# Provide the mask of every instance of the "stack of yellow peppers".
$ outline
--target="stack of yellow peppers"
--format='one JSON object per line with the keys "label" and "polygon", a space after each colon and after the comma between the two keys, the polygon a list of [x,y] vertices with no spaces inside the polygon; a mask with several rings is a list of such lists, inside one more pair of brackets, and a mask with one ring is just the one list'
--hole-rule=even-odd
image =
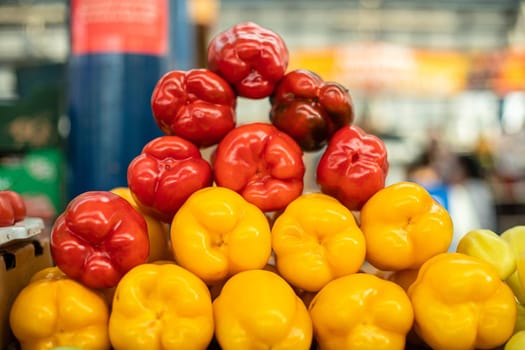
{"label": "stack of yellow peppers", "polygon": [[[129,271],[113,290],[92,290],[53,268],[40,272],[18,296],[10,312],[11,329],[24,349],[51,349],[68,346],[83,349],[204,349],[216,347],[223,349],[335,349],[405,349],[409,344],[441,349],[491,349],[503,346],[508,350],[525,349],[525,291],[525,227],[516,227],[500,235],[483,229],[466,233],[455,252],[448,252],[453,232],[452,221],[447,211],[420,185],[410,182],[401,182],[385,187],[370,198],[359,213],[352,212],[331,196],[319,193],[304,193],[272,218],[229,189],[213,186],[195,192],[176,214],[169,228],[148,219],[152,255],[150,261]],[[124,188],[114,191],[131,201]]]}

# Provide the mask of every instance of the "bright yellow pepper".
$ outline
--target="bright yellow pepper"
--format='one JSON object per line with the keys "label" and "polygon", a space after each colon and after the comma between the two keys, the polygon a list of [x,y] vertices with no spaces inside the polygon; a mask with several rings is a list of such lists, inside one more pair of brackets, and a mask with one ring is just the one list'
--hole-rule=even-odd
{"label": "bright yellow pepper", "polygon": [[128,187],[118,187],[111,190],[114,193],[127,200],[136,210],[142,214],[146,222],[147,226],[150,248],[148,262],[154,262],[160,260],[172,260],[173,258],[169,237],[169,226],[165,223],[143,212],[137,204]]}
{"label": "bright yellow pepper", "polygon": [[271,253],[271,238],[269,222],[264,213],[259,208],[245,200],[241,195],[234,191],[223,187],[207,187],[193,193],[176,213],[171,224],[171,241],[176,262],[194,273],[209,285],[219,283],[234,274],[245,270],[263,268],[269,260]]}
{"label": "bright yellow pepper", "polygon": [[310,349],[312,341],[312,324],[305,305],[286,281],[276,273],[268,270],[249,270],[237,274],[228,279],[217,298],[213,301],[213,307],[215,319],[215,335],[222,350],[268,349],[293,350]]}
{"label": "bright yellow pepper", "polygon": [[408,293],[414,309],[415,319],[414,329],[424,342],[435,350],[491,349],[503,345],[513,333],[516,319],[516,302],[512,291],[500,278],[496,270],[489,264],[478,258],[459,253],[443,253],[429,259],[420,269],[416,280],[409,288]]}
{"label": "bright yellow pepper", "polygon": [[366,245],[364,237],[351,211],[333,197],[319,193],[308,193],[300,196],[290,203],[283,212],[275,221],[272,227],[272,245],[279,274],[295,287],[312,292],[318,291],[327,283],[335,278],[357,272],[364,262]]}
{"label": "bright yellow pepper", "polygon": [[506,280],[516,269],[516,259],[510,244],[504,239],[493,231],[486,229],[478,229],[467,232],[460,240],[456,249],[456,252],[461,253],[479,258],[493,266],[497,271],[501,279]]}
{"label": "bright yellow pepper", "polygon": [[47,268],[36,273],[27,286],[22,289],[15,300],[10,311],[10,325],[14,335],[20,343],[23,350],[46,350],[58,347],[76,347],[86,350],[95,350],[110,349],[108,330],[109,307],[100,294],[69,278],[56,268]]}
{"label": "bright yellow pepper", "polygon": [[[67,278],[68,276],[56,266],[51,266],[53,267],[48,267],[41,270],[36,273],[31,277],[30,282],[42,279],[54,279]],[[96,292],[103,297],[110,310],[111,306],[115,287],[112,288],[107,288],[97,289]]]}
{"label": "bright yellow pepper", "polygon": [[398,182],[384,188],[375,193],[364,205],[360,213],[361,229],[365,236],[366,244],[366,260],[378,269],[390,271],[419,268],[426,260],[437,254],[448,251],[453,235],[453,226],[451,218],[447,210],[443,207],[419,184],[412,182]]}
{"label": "bright yellow pepper", "polygon": [[126,349],[132,350],[139,349],[158,350],[183,349],[187,350],[196,349],[206,349],[213,336],[214,324],[211,297],[208,289],[204,282],[192,273],[181,267],[169,262],[163,262],[138,265],[123,276],[116,289],[109,324],[109,332],[112,345],[115,350]]}
{"label": "bright yellow pepper", "polygon": [[404,349],[407,335],[412,327],[414,316],[410,301],[405,291],[398,285],[393,282],[365,273],[358,273],[344,276],[331,281],[320,290],[310,304],[309,309],[314,328],[314,335],[320,350],[389,350]]}
{"label": "bright yellow pepper", "polygon": [[29,283],[44,279],[51,280],[55,279],[56,280],[60,279],[67,278],[63,271],[62,271],[56,266],[50,266],[52,267],[47,267],[42,269],[38,271],[34,274],[33,275],[30,280]]}

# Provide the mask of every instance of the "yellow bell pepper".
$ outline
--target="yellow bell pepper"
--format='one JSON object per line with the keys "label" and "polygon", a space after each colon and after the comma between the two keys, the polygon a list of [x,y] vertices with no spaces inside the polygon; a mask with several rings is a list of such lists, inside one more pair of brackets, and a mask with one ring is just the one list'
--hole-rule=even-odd
{"label": "yellow bell pepper", "polygon": [[223,187],[207,187],[193,193],[176,213],[171,224],[171,238],[174,256],[177,263],[191,271],[208,284],[218,283],[238,272],[250,269],[259,269],[265,266],[271,256],[271,238],[269,222],[264,213],[259,208],[245,200],[241,195],[234,191]]}
{"label": "yellow bell pepper", "polygon": [[283,212],[275,221],[272,227],[272,245],[279,274],[295,287],[312,292],[318,291],[327,283],[335,278],[357,272],[364,262],[366,244],[363,234],[357,224],[351,211],[333,197],[319,193],[308,193],[300,196],[290,203]]}
{"label": "yellow bell pepper", "polygon": [[173,258],[170,241],[169,240],[169,225],[145,213],[139,208],[128,187],[118,187],[111,190],[114,193],[127,200],[136,210],[142,214],[146,222],[147,226],[150,248],[148,262],[154,262],[158,260],[172,260]]}
{"label": "yellow bell pepper", "polygon": [[95,350],[110,349],[108,330],[109,307],[101,295],[76,281],[69,278],[56,268],[47,268],[36,273],[32,278],[30,282],[17,296],[11,308],[9,318],[11,328],[16,338],[20,343],[23,350],[49,350],[58,347],[76,347],[86,350]]}
{"label": "yellow bell pepper", "polygon": [[215,319],[215,335],[222,350],[268,349],[293,350],[310,349],[312,341],[312,324],[306,308],[302,301],[294,292],[291,286],[281,277],[272,271],[256,269],[237,273],[226,281],[219,295],[213,302],[213,307]]}
{"label": "yellow bell pepper", "polygon": [[331,281],[318,292],[310,304],[309,309],[314,328],[314,335],[320,350],[358,350],[363,349],[372,350],[401,350],[405,348],[406,338],[413,324],[414,315],[410,301],[405,291],[397,284],[366,273],[354,273]]}
{"label": "yellow bell pepper", "polygon": [[525,331],[519,331],[514,334],[508,341],[504,346],[504,350],[521,350],[525,349]]}
{"label": "yellow bell pepper", "polygon": [[514,329],[514,333],[525,330],[525,306],[521,304],[518,302],[516,302],[517,312],[517,316]]}
{"label": "yellow bell pepper", "polygon": [[516,269],[505,281],[506,283],[512,290],[516,299],[517,307],[517,317],[514,330],[515,333],[522,333],[521,335],[514,337],[508,342],[505,349],[520,349],[519,345],[524,339],[525,332],[520,332],[525,330],[525,276],[525,225],[517,225],[508,229],[501,234],[501,238],[508,243],[511,248],[514,258],[515,256]]}
{"label": "yellow bell pepper", "polygon": [[213,336],[214,325],[213,318],[212,303],[209,291],[205,283],[192,273],[181,267],[169,262],[163,262],[138,265],[123,276],[116,289],[109,324],[109,334],[114,350],[127,349],[131,350],[138,349],[158,350],[183,349],[187,350],[196,349],[206,349]]}
{"label": "yellow bell pepper", "polygon": [[50,280],[67,278],[68,276],[56,266],[50,266],[52,267],[47,267],[40,270],[33,274],[29,282],[29,283],[44,279]]}
{"label": "yellow bell pepper", "polygon": [[384,188],[375,193],[364,205],[360,213],[361,229],[365,236],[366,244],[366,260],[378,269],[390,271],[419,268],[426,260],[437,254],[448,251],[453,235],[453,226],[451,218],[447,210],[443,207],[419,184],[412,182],[398,182]]}
{"label": "yellow bell pepper", "polygon": [[499,277],[503,280],[507,279],[516,269],[516,259],[513,251],[509,243],[504,239],[493,231],[486,229],[478,229],[467,232],[460,240],[456,249],[456,252],[461,253],[479,258],[493,266],[497,270]]}
{"label": "yellow bell pepper", "polygon": [[[30,282],[42,279],[56,279],[67,278],[68,276],[56,266],[51,266],[53,267],[48,267],[41,270],[36,273],[31,277]],[[111,306],[115,288],[103,288],[94,290],[100,295],[101,295],[108,306],[111,310]]]}
{"label": "yellow bell pepper", "polygon": [[478,258],[459,253],[443,253],[429,259],[420,269],[416,280],[409,288],[408,293],[414,309],[415,319],[414,329],[424,342],[434,350],[491,349],[503,345],[513,333],[516,319],[516,302],[512,291],[500,278],[496,270],[489,264]]}
{"label": "yellow bell pepper", "polygon": [[515,270],[505,281],[509,286],[513,292],[516,298],[519,303],[525,305],[525,291],[522,285],[521,284],[518,273],[518,270]]}
{"label": "yellow bell pepper", "polygon": [[516,259],[516,263],[517,279],[518,279],[522,289],[525,288],[525,225],[517,225],[508,229],[501,234],[501,237],[509,243]]}

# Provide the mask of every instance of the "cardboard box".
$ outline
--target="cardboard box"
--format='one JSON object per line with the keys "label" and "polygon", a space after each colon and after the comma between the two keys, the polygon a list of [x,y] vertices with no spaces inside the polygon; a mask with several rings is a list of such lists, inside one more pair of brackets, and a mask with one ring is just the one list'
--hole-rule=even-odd
{"label": "cardboard box", "polygon": [[29,240],[14,242],[7,245],[0,246],[0,349],[5,349],[16,340],[11,331],[9,323],[9,314],[12,304],[21,290],[27,285],[31,277],[37,272],[44,268],[52,266],[52,259],[50,249],[49,234],[49,230],[44,230],[41,234]]}

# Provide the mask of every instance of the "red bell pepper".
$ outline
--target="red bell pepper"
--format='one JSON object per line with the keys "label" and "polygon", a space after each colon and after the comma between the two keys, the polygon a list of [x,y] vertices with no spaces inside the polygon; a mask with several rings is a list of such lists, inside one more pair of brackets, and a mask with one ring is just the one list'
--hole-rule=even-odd
{"label": "red bell pepper", "polygon": [[230,84],[214,72],[204,69],[195,69],[187,71],[171,71],[165,74],[157,83],[152,94],[151,103],[153,116],[157,124],[166,135],[176,135],[184,138],[192,142],[199,147],[205,147],[217,144],[227,132],[235,127],[236,121],[235,111],[236,105],[236,96]]}
{"label": "red bell pepper", "polygon": [[281,36],[276,33],[253,22],[244,22],[233,26],[213,37],[209,43],[208,50],[208,68],[216,72],[233,85],[238,95],[247,98],[258,99],[270,96],[276,84],[284,75],[288,65],[289,53],[286,45]]}
{"label": "red bell pepper", "polygon": [[326,149],[323,153],[316,168],[316,180],[322,192],[336,198],[351,210],[359,210],[370,197],[385,186],[385,182],[389,167],[386,146],[380,138],[372,134],[368,134],[359,127],[353,125],[349,125],[338,130],[329,141]]}
{"label": "red bell pepper", "polygon": [[25,203],[21,195],[17,192],[10,190],[2,190],[0,193],[0,227],[9,226],[13,225],[17,222],[22,220],[26,217],[27,211]]}
{"label": "red bell pepper", "polygon": [[147,261],[149,253],[149,240],[145,218],[124,199],[116,194],[106,191],[88,191],[77,196],[69,202],[64,212],[58,216],[52,228],[50,238],[50,246],[53,259],[59,269],[71,278],[76,280],[91,288],[110,288],[116,286],[122,276],[132,268]]}
{"label": "red bell pepper", "polygon": [[167,135],[158,137],[152,140],[145,145],[141,153],[130,162],[127,173],[128,186],[134,199],[141,210],[145,213],[169,224],[176,212],[193,192],[204,187],[211,185],[213,180],[211,166],[202,156],[198,147],[189,141],[180,137]]}
{"label": "red bell pepper", "polygon": [[284,209],[288,204],[303,192],[305,168],[300,147],[290,136],[268,123],[257,122],[239,126],[228,133],[218,145],[212,157],[214,176],[217,185],[229,188],[239,193],[249,202],[266,212]]}
{"label": "red bell pepper", "polygon": [[321,149],[338,129],[353,122],[354,114],[352,99],[347,89],[337,82],[326,82],[318,75],[311,71],[303,69],[297,69],[286,74],[277,85],[270,99],[271,105],[270,120],[276,127],[292,136],[299,144],[304,151],[313,151]]}
{"label": "red bell pepper", "polygon": [[14,213],[13,208],[10,202],[6,197],[1,197],[0,195],[0,227],[10,226],[14,224],[15,220],[14,219]]}

